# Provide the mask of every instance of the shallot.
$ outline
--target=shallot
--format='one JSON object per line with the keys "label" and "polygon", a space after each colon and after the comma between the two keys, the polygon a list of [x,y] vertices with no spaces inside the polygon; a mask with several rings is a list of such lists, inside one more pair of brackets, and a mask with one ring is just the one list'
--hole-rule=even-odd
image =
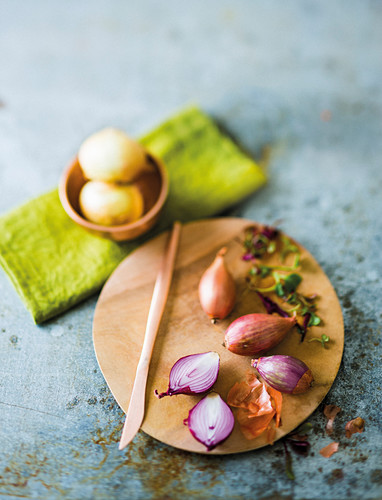
{"label": "shallot", "polygon": [[251,364],[258,372],[267,384],[277,390],[283,393],[296,394],[300,394],[306,392],[311,386],[314,380],[311,371],[304,362],[292,356],[280,355],[274,355],[251,360]]}
{"label": "shallot", "polygon": [[230,351],[236,354],[251,356],[260,354],[272,348],[281,342],[287,334],[296,323],[296,317],[290,317],[287,318],[259,313],[243,315],[231,323],[226,331],[224,345]]}
{"label": "shallot", "polygon": [[187,425],[194,438],[206,446],[207,451],[210,451],[227,439],[231,433],[234,427],[234,417],[230,408],[217,393],[212,392],[207,395],[189,411],[188,418],[184,420],[184,424]]}
{"label": "shallot", "polygon": [[236,294],[235,283],[233,278],[226,266],[224,259],[227,250],[225,246],[218,252],[214,261],[203,274],[199,284],[199,297],[201,305],[206,314],[210,317],[213,323],[220,319],[225,319],[232,310],[235,304]]}
{"label": "shallot", "polygon": [[165,396],[171,396],[179,394],[198,394],[208,391],[216,381],[218,375],[220,363],[220,358],[217,352],[212,351],[203,353],[189,355],[181,358],[175,363],[171,369],[169,377],[169,385],[166,392],[160,393],[155,389],[155,394],[159,399]]}

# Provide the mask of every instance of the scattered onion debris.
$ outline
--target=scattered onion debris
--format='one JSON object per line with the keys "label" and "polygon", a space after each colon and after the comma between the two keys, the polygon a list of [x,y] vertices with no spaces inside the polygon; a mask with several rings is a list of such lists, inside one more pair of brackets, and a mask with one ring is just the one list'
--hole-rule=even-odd
{"label": "scattered onion debris", "polygon": [[289,452],[288,445],[290,445],[291,449],[298,454],[303,457],[307,457],[310,449],[310,444],[308,440],[308,435],[312,429],[312,424],[308,422],[304,422],[296,431],[289,434],[283,439],[283,443],[285,455],[285,468],[286,474],[289,479],[294,480],[295,478],[293,470],[293,462],[291,453]]}
{"label": "scattered onion debris", "polygon": [[[273,444],[276,430],[281,424],[282,394],[259,380],[253,372],[247,372],[246,379],[240,382],[236,382],[229,392],[227,398],[227,402],[230,406],[238,408],[237,417],[242,432],[246,439],[251,440],[259,436],[267,430],[267,440],[269,444]],[[274,426],[272,425],[274,419]]]}
{"label": "scattered onion debris", "polygon": [[324,415],[327,417],[326,432],[330,436],[333,432],[333,428],[334,420],[336,416],[341,410],[341,408],[335,405],[326,405],[324,408]]}
{"label": "scattered onion debris", "polygon": [[326,458],[330,458],[333,454],[337,452],[339,447],[339,443],[337,442],[332,442],[320,450],[320,454],[324,457]]}
{"label": "scattered onion debris", "polygon": [[244,249],[244,253],[241,260],[247,261],[251,261],[273,253],[275,252],[276,246],[276,240],[280,230],[267,225],[253,225],[246,228],[244,242],[243,241]]}
{"label": "scattered onion debris", "polygon": [[351,420],[346,424],[345,429],[346,433],[346,437],[349,438],[355,433],[362,433],[364,429],[365,423],[364,419],[360,418],[362,417],[358,417],[356,418]]}
{"label": "scattered onion debris", "polygon": [[268,314],[276,313],[280,315],[281,317],[288,318],[289,314],[284,310],[274,301],[260,292],[258,290],[256,293],[262,302]]}

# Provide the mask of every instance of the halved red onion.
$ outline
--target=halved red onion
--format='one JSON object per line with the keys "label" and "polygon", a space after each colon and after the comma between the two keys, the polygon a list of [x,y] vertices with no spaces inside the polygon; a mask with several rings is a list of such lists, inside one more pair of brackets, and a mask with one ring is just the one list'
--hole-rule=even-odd
{"label": "halved red onion", "polygon": [[205,392],[211,388],[216,381],[219,372],[220,360],[218,353],[213,351],[209,352],[189,355],[181,358],[174,364],[170,372],[169,379],[169,385],[166,392],[160,393],[155,389],[155,395],[159,398],[166,396],[170,396],[178,394],[196,394]]}
{"label": "halved red onion", "polygon": [[194,438],[206,446],[208,452],[210,451],[227,439],[233,430],[234,424],[234,417],[230,408],[217,393],[212,392],[207,395],[189,411],[188,418],[184,420],[184,424],[187,425]]}

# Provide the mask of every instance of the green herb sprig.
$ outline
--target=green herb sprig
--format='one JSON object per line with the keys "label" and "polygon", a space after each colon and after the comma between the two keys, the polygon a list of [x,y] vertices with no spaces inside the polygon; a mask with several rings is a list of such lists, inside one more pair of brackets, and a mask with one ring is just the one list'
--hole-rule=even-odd
{"label": "green herb sprig", "polygon": [[328,348],[328,344],[330,340],[330,337],[324,334],[322,334],[321,337],[314,337],[308,340],[309,343],[315,341],[320,342],[321,344],[324,348]]}
{"label": "green herb sprig", "polygon": [[[284,235],[280,234],[278,230],[267,226],[255,226],[247,229],[245,235],[243,260],[252,260],[253,264],[248,274],[248,284],[249,288],[261,294],[275,293],[277,297],[281,298],[285,304],[292,306],[286,309],[282,307],[280,309],[289,315],[298,314],[304,318],[303,325],[298,325],[303,341],[308,327],[315,326],[321,324],[321,319],[316,313],[317,306],[316,301],[317,295],[306,296],[296,291],[302,280],[301,275],[296,272],[300,265],[300,250],[297,245]],[[265,265],[260,262],[261,258],[274,253],[277,245],[276,239],[279,235],[281,244],[280,255],[281,264],[273,265]],[[259,279],[269,278],[273,279],[272,285],[265,287],[258,286]],[[286,257],[291,254],[295,254],[292,265],[285,265]]]}

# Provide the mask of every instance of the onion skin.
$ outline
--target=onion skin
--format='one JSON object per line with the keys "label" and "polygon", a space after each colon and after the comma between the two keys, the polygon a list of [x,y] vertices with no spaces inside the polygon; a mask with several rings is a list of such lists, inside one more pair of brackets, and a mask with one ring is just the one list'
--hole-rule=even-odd
{"label": "onion skin", "polygon": [[230,324],[225,333],[225,338],[224,345],[230,351],[236,354],[248,356],[258,355],[272,348],[281,342],[297,321],[295,317],[284,318],[267,314],[258,313],[254,313],[239,317],[235,321]]}
{"label": "onion skin", "polygon": [[308,366],[302,361],[295,357],[283,355],[272,355],[274,356],[263,357],[251,360],[251,365],[257,370],[266,383],[275,389],[283,393],[294,394],[301,394],[306,392],[311,386],[314,381],[312,373]]}
{"label": "onion skin", "polygon": [[232,310],[235,304],[236,298],[236,294],[235,283],[233,278],[226,266],[224,259],[227,250],[225,246],[217,254],[213,262],[204,273],[199,283],[199,298],[201,306],[205,312],[214,324],[218,320],[225,319]]}
{"label": "onion skin", "polygon": [[206,446],[206,451],[209,452],[228,438],[234,427],[234,417],[230,408],[217,393],[212,392],[207,395],[189,411],[188,418],[184,420],[184,424],[188,426],[190,431],[194,438]]}
{"label": "onion skin", "polygon": [[360,417],[355,417],[357,418],[351,420],[345,425],[346,437],[349,438],[355,433],[361,433],[364,431],[365,423],[364,419]]}

